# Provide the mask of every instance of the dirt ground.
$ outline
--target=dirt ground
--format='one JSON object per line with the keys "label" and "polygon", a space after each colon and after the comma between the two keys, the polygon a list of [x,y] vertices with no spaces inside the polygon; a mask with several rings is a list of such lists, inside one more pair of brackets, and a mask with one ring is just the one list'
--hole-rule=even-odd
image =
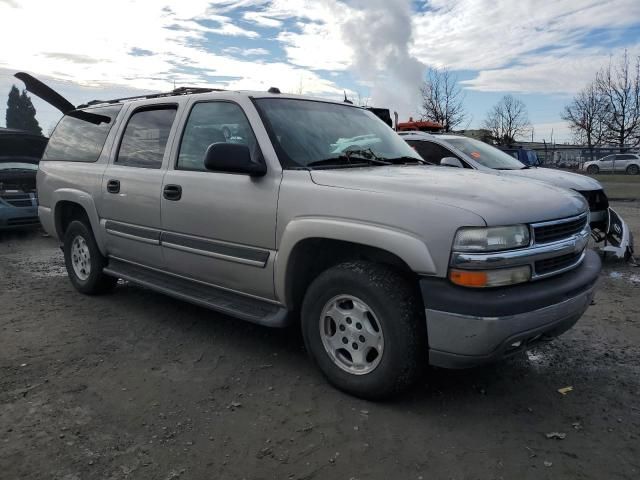
{"label": "dirt ground", "polygon": [[[563,337],[500,364],[467,371],[431,370],[423,385],[400,399],[384,403],[367,403],[332,389],[307,359],[296,330],[272,330],[238,321],[123,283],[110,296],[86,297],[74,291],[66,277],[61,253],[53,240],[35,233],[0,236],[0,478],[5,479],[417,479],[587,479],[640,479],[640,268],[618,262],[605,266],[595,303],[577,325]],[[640,240],[640,201],[615,204]],[[562,396],[557,390],[570,385],[574,389]]]}

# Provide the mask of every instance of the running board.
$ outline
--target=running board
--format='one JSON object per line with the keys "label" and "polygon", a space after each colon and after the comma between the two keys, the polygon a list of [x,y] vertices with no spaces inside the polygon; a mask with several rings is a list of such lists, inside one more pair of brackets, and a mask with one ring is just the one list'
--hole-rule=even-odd
{"label": "running board", "polygon": [[111,258],[107,267],[104,268],[104,273],[173,297],[231,316],[257,324],[273,327],[285,327],[288,323],[287,309],[268,302],[231,292],[205,284],[189,280],[126,262]]}

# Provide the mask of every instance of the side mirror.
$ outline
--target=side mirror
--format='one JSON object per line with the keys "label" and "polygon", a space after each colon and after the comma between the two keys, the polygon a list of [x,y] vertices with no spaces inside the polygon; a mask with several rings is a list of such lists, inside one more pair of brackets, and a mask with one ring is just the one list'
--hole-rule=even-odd
{"label": "side mirror", "polygon": [[440,164],[442,166],[461,168],[465,168],[464,167],[462,163],[458,158],[454,157],[445,157],[441,159]]}
{"label": "side mirror", "polygon": [[251,154],[249,149],[246,145],[230,143],[215,143],[208,146],[205,156],[204,165],[207,170],[220,172],[246,174],[253,176],[262,176],[266,174],[267,170],[266,165],[262,162],[256,162],[251,159]]}

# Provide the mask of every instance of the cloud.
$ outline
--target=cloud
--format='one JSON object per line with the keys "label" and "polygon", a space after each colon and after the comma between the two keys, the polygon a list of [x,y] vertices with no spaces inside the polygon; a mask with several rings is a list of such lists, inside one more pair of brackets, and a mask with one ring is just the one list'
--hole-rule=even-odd
{"label": "cloud", "polygon": [[[219,87],[256,89],[276,85],[284,91],[296,91],[303,77],[306,92],[321,95],[342,93],[342,89],[308,69],[285,62],[266,62],[233,58],[221,48],[215,52],[209,35],[256,37],[257,33],[240,27],[224,12],[236,4],[204,0],[162,1],[151,3],[145,0],[112,0],[98,9],[95,4],[81,0],[61,0],[57,2],[41,2],[34,0],[23,0],[19,9],[0,2],[0,45],[12,45],[0,53],[0,67],[11,70],[23,70],[50,77],[69,80],[85,87],[116,86],[146,90],[167,90],[176,85],[199,85],[212,84]],[[265,55],[265,50],[258,47],[243,48],[245,56]],[[64,24],[73,28],[61,27],[60,12],[65,12]],[[30,36],[23,35],[25,25],[29,25]],[[244,2],[256,6],[256,2]]]}
{"label": "cloud", "polygon": [[232,55],[239,55],[247,57],[248,56],[264,56],[270,54],[269,50],[262,48],[247,48],[245,49],[237,47],[228,47],[223,50],[224,53]]}
{"label": "cloud", "polygon": [[243,18],[248,21],[255,23],[260,26],[265,27],[274,28],[278,28],[282,26],[283,22],[279,20],[266,16],[262,13],[253,11],[244,13]]}
{"label": "cloud", "polygon": [[[519,63],[502,68],[480,71],[475,78],[460,82],[466,87],[472,90],[491,92],[538,93],[571,95],[578,91],[594,78],[596,73],[612,59],[622,54],[623,49],[588,48],[582,49],[567,48],[547,54],[525,56]],[[640,55],[640,44],[627,46],[631,57]]]}
{"label": "cloud", "polygon": [[413,53],[425,63],[437,66],[447,66],[453,69],[478,70],[502,67],[518,61],[526,54],[533,54],[545,48],[580,44],[589,33],[597,29],[614,29],[637,25],[640,18],[640,3],[636,0],[618,0],[606,2],[591,0],[559,0],[542,4],[536,0],[462,0],[454,3],[444,0],[433,0],[427,3],[430,8],[414,17],[415,31]]}
{"label": "cloud", "polygon": [[0,54],[0,69],[23,70],[89,87],[165,90],[177,85],[212,85],[224,88],[262,89],[275,86],[287,91],[324,96],[341,95],[346,81],[354,89],[363,88],[362,96],[372,98],[372,104],[398,109],[403,117],[414,113],[418,105],[418,91],[426,66],[444,66],[465,72],[464,88],[476,91],[570,94],[584,85],[611,54],[627,46],[637,49],[637,39],[624,40],[623,31],[640,24],[640,2],[636,0],[560,0],[542,5],[537,0],[461,0],[453,3],[448,0],[185,0],[114,0],[101,4],[79,0],[59,0],[55,2],[0,0],[0,43],[6,46]]}
{"label": "cloud", "polygon": [[97,58],[84,55],[80,55],[71,53],[49,52],[43,52],[42,55],[48,58],[65,60],[73,63],[80,64],[92,64],[99,63],[103,60]]}

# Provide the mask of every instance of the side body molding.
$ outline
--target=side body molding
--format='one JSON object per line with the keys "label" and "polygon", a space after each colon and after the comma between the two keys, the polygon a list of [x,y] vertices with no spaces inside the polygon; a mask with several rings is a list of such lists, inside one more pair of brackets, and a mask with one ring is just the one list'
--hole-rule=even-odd
{"label": "side body molding", "polygon": [[[89,193],[78,189],[68,188],[62,188],[54,191],[51,197],[52,211],[51,209],[52,221],[55,221],[60,202],[67,201],[76,203],[83,207],[87,214],[92,228],[97,245],[103,255],[106,253],[104,241],[103,229],[100,224],[98,213],[95,204],[94,200]],[[59,237],[59,233],[56,229],[55,236]],[[62,238],[57,238],[62,242]]]}
{"label": "side body molding", "polygon": [[286,303],[286,274],[291,254],[299,242],[310,238],[336,240],[361,244],[390,252],[404,261],[414,272],[429,275],[436,274],[436,268],[426,244],[419,238],[411,233],[382,225],[365,223],[347,219],[324,217],[303,217],[292,220],[288,223],[281,236],[275,260],[275,295],[282,303]]}

